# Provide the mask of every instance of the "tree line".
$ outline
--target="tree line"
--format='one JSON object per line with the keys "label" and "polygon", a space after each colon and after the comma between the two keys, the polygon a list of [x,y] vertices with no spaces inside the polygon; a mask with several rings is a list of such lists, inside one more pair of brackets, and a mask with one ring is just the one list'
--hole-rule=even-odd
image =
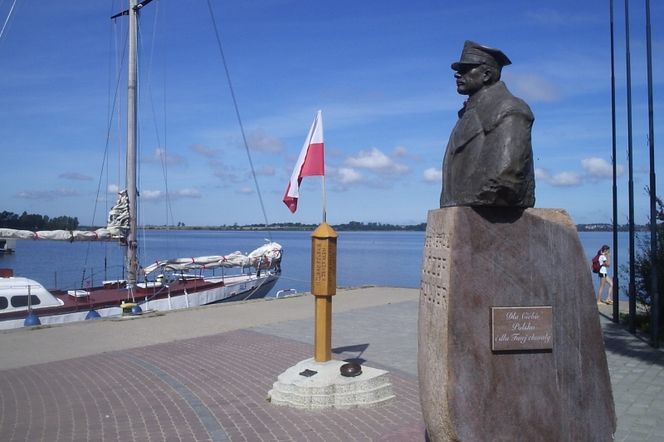
{"label": "tree line", "polygon": [[62,216],[51,218],[49,216],[36,214],[29,214],[25,211],[20,215],[12,212],[4,211],[0,213],[0,228],[8,228],[12,229],[36,231],[41,230],[74,230],[78,228],[79,222],[76,217]]}
{"label": "tree line", "polygon": [[[307,224],[296,222],[291,222],[287,223],[272,223],[266,226],[265,224],[253,224],[241,225],[236,223],[231,225],[205,226],[189,226],[185,227],[184,223],[179,223],[175,229],[192,230],[238,230],[245,231],[249,230],[254,231],[275,230],[298,231],[312,231],[318,226],[315,224]],[[426,231],[426,223],[410,225],[401,225],[373,222],[362,222],[352,221],[348,223],[338,224],[331,225],[335,230],[342,231]],[[145,226],[150,229],[169,229],[173,226],[153,226]]]}
{"label": "tree line", "polygon": [[[607,223],[593,223],[591,224],[577,224],[577,231],[582,232],[613,232],[613,224]],[[615,229],[620,232],[625,232],[629,231],[629,224],[618,224]],[[642,225],[634,224],[635,231],[648,231],[650,226],[646,224]]]}

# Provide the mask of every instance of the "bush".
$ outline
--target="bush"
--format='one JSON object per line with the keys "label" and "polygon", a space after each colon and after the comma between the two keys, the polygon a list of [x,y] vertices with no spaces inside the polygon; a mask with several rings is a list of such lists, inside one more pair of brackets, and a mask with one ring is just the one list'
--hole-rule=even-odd
{"label": "bush", "polygon": [[[652,272],[650,256],[650,238],[646,241],[640,241],[635,258],[635,273],[634,277],[636,294],[635,292],[636,301],[645,306],[650,313],[653,302],[653,297],[651,291],[651,278]],[[659,221],[656,227],[656,241],[657,245],[656,256],[656,266],[658,285],[658,289],[660,304],[660,323],[664,318],[664,222],[664,204],[660,198],[656,198],[657,206],[656,221]],[[623,281],[629,281],[628,267],[622,266],[622,275]],[[627,292],[628,287],[624,286]]]}

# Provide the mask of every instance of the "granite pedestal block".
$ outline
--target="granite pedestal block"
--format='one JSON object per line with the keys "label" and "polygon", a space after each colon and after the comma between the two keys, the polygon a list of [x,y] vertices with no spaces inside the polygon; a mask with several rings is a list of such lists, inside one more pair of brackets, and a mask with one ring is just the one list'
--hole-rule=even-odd
{"label": "granite pedestal block", "polygon": [[[589,266],[573,223],[565,211],[552,209],[478,209],[467,207],[450,207],[429,212],[424,252],[419,306],[418,367],[421,404],[430,441],[612,441],[616,422],[610,381]],[[492,348],[492,307],[531,307],[551,307],[550,348],[498,351]]]}

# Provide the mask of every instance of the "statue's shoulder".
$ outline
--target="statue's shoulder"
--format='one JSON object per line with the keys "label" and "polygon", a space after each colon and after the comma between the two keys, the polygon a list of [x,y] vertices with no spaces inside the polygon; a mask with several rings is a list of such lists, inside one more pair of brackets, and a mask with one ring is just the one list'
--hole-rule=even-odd
{"label": "statue's shoulder", "polygon": [[511,93],[502,81],[487,88],[486,92],[482,98],[478,111],[478,115],[485,130],[490,130],[498,124],[506,117],[512,115],[517,115],[522,117],[527,121],[532,122],[534,117],[530,108],[523,100],[511,94]]}

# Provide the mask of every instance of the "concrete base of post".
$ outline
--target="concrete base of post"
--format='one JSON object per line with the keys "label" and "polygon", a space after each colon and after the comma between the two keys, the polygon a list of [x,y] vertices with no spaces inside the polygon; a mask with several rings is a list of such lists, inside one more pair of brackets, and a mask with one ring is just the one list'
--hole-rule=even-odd
{"label": "concrete base of post", "polygon": [[[395,397],[392,391],[392,387],[387,371],[364,366],[360,375],[353,377],[345,377],[340,374],[340,367],[346,362],[335,360],[324,362],[317,362],[312,358],[300,362],[279,375],[277,380],[268,394],[268,398],[274,405],[284,405],[299,409],[317,410],[332,408],[343,409],[363,407],[371,407],[389,403]],[[310,374],[312,372],[316,373],[307,377],[301,373]]]}

